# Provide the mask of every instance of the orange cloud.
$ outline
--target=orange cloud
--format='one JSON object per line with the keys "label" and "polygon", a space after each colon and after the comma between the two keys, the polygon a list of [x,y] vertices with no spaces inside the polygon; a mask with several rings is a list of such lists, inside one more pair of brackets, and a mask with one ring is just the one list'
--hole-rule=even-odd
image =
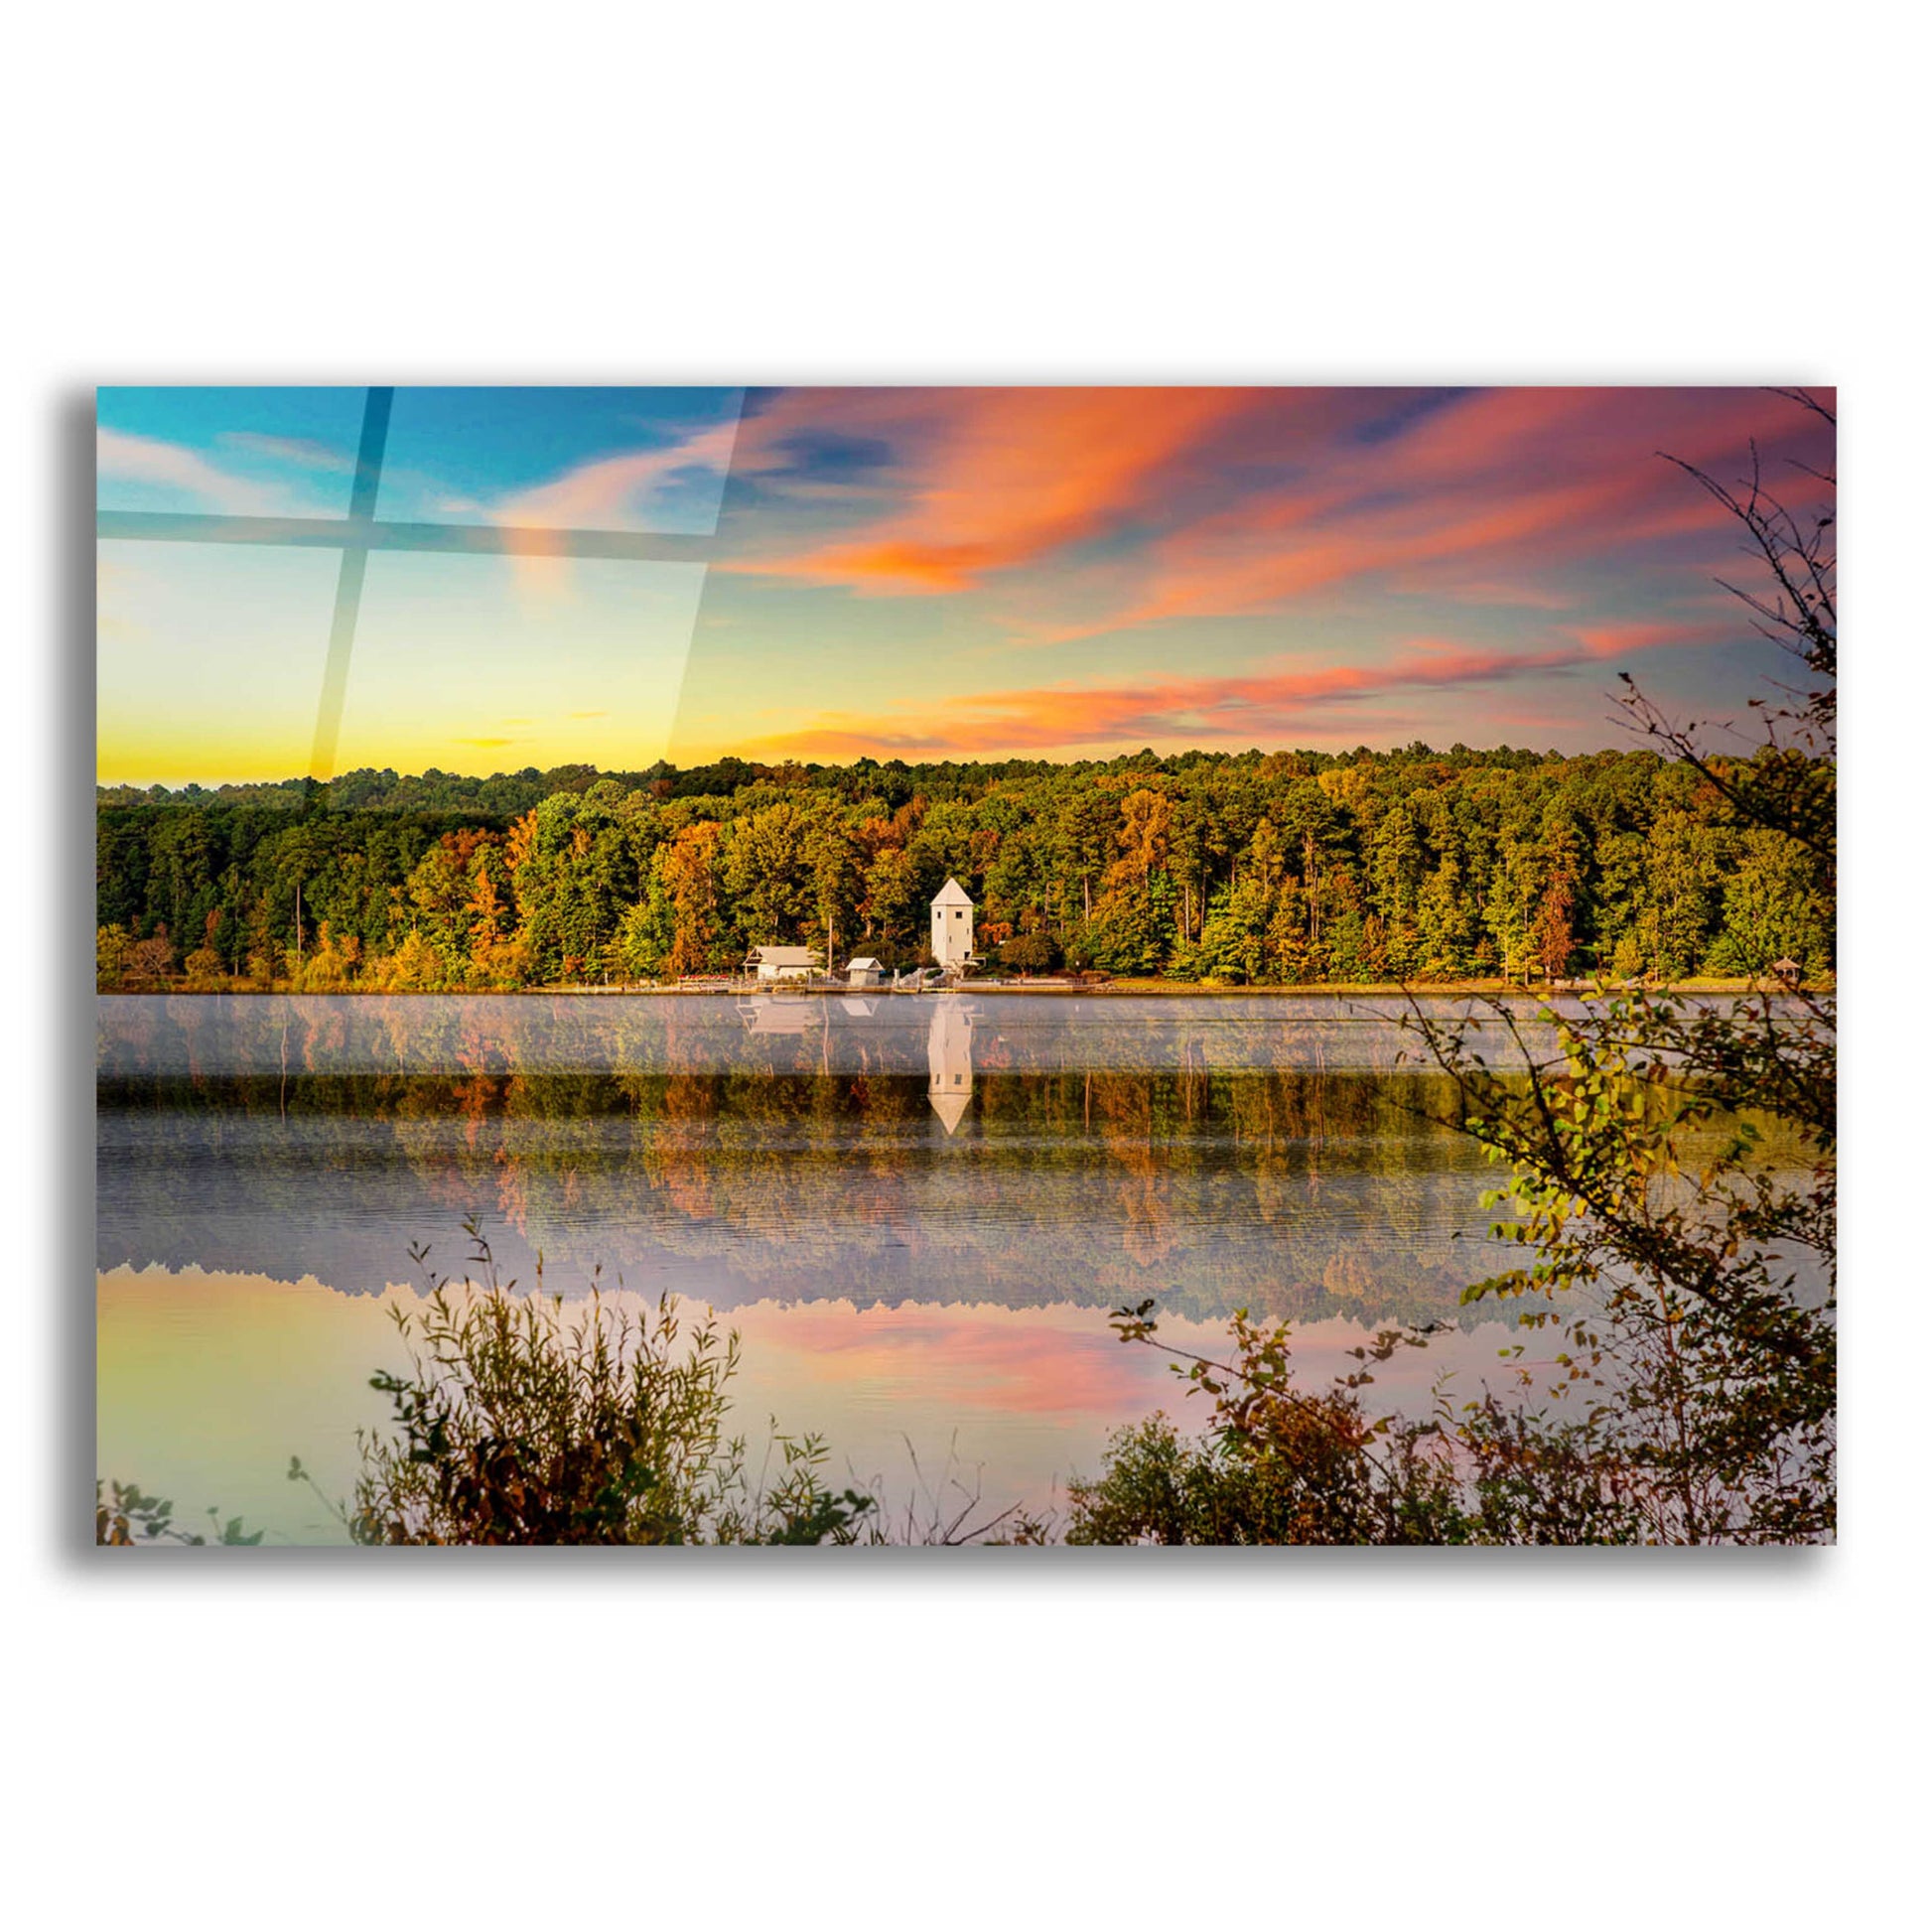
{"label": "orange cloud", "polygon": [[827,758],[988,755],[1128,742],[1279,739],[1302,726],[1312,708],[1395,692],[1450,688],[1576,669],[1642,652],[1718,642],[1739,634],[1735,621],[1657,622],[1593,626],[1557,633],[1559,640],[1532,650],[1474,648],[1453,640],[1413,637],[1388,662],[1288,669],[1249,675],[1168,680],[1132,687],[1047,687],[979,694],[953,701],[941,732],[915,722],[924,713],[911,707],[885,717],[826,716],[807,728],[753,741],[759,754]]}
{"label": "orange cloud", "polygon": [[971,588],[986,578],[1102,534],[1146,504],[1161,470],[1255,403],[1255,392],[1226,389],[1040,389],[882,391],[854,402],[812,391],[750,424],[745,468],[752,473],[811,419],[897,432],[913,474],[891,511],[855,534],[781,553],[739,557],[725,569],[849,588],[863,594],[945,595]]}

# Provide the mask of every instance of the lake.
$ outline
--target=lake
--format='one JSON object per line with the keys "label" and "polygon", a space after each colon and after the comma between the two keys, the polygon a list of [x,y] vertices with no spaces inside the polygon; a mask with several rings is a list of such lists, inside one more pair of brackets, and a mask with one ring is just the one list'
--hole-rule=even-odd
{"label": "lake", "polygon": [[1383,1003],[1289,997],[961,994],[919,996],[111,997],[97,1002],[99,1467],[197,1510],[211,1503],[284,1541],[339,1539],[317,1498],[283,1478],[298,1453],[333,1496],[353,1486],[355,1430],[387,1419],[367,1376],[402,1359],[391,1316],[423,1293],[411,1245],[427,1246],[436,1272],[462,1275],[474,1215],[504,1277],[577,1296],[590,1286],[713,1306],[744,1338],[736,1414],[756,1448],[769,1425],[825,1436],[841,1482],[851,1474],[899,1511],[922,1495],[1051,1507],[1068,1474],[1095,1471],[1111,1432],[1156,1410],[1196,1411],[1158,1354],[1114,1340],[1107,1311],[1153,1297],[1168,1340],[1213,1350],[1234,1308],[1294,1320],[1309,1371],[1325,1376],[1380,1322],[1443,1317],[1453,1329],[1384,1369],[1377,1399],[1414,1402],[1446,1367],[1473,1389],[1514,1330],[1456,1298],[1496,1261],[1479,1196],[1497,1177],[1468,1140],[1432,1122],[1447,1092]]}

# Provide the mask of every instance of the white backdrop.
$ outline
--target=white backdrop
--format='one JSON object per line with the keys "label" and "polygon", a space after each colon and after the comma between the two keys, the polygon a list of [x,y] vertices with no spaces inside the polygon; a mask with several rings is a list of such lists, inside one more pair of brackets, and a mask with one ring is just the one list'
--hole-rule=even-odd
{"label": "white backdrop", "polygon": [[[9,26],[6,476],[11,1081],[7,1171],[19,1208],[7,1342],[9,1891],[30,1925],[414,1926],[643,1922],[910,1925],[1209,1923],[1234,1910],[1376,1925],[1887,1924],[1923,1820],[1922,1111],[1899,995],[1926,956],[1922,25],[1904,10],[1699,7],[1025,7],[413,8],[386,6],[41,9]],[[102,1563],[72,1541],[89,1469],[87,479],[69,457],[95,380],[1833,380],[1841,386],[1848,575],[1845,1542],[1808,1559],[1055,1560]]]}

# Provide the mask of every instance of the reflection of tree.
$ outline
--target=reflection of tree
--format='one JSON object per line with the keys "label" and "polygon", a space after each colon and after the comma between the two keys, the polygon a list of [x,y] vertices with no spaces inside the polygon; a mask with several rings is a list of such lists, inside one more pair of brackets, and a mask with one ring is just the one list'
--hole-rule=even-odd
{"label": "reflection of tree", "polygon": [[[1415,1069],[1238,1064],[1264,1050],[1245,1023],[1115,1029],[1103,1012],[1070,1039],[984,1001],[973,1031],[975,1124],[969,1141],[948,1141],[932,1116],[924,1065],[932,1001],[901,1001],[902,1022],[804,1041],[720,1032],[715,1001],[662,1001],[641,1021],[614,1001],[560,1014],[553,1028],[485,1025],[477,1002],[122,1002],[100,1050],[102,1119],[138,1138],[139,1154],[103,1171],[103,1226],[134,1258],[259,1269],[257,1247],[315,1228],[301,1265],[342,1286],[378,1286],[409,1239],[448,1233],[470,1211],[512,1231],[565,1279],[601,1262],[638,1287],[665,1280],[725,1303],[766,1296],[1115,1305],[1154,1294],[1173,1312],[1212,1317],[1242,1304],[1266,1315],[1424,1318],[1450,1311],[1478,1260],[1467,1249],[1486,1224],[1476,1150],[1427,1121],[1436,1076]],[[1275,1025],[1267,1048],[1312,1062],[1317,1029]],[[228,1205],[183,1227],[184,1176]],[[398,1024],[359,1021],[372,1008],[407,1006]],[[280,1075],[279,1028],[291,1028],[287,1088]],[[181,1253],[160,1251],[167,1228],[180,1228]],[[1330,1026],[1318,1049],[1338,1058]]]}
{"label": "reflection of tree", "polygon": [[1164,1257],[1173,1245],[1167,1234],[1168,1217],[1164,1197],[1164,1164],[1157,1164],[1154,1141],[1155,1105],[1151,1082],[1144,1077],[1113,1074],[1100,1076],[1092,1096],[1096,1106],[1095,1130],[1103,1147],[1122,1173],[1116,1194],[1122,1214],[1122,1248],[1143,1268]]}
{"label": "reflection of tree", "polygon": [[[664,1130],[644,1157],[645,1170],[665,1188],[678,1211],[694,1221],[714,1218],[716,1205],[708,1148],[715,1131],[717,1096],[716,1083],[694,1074],[670,1075],[658,1084]],[[643,1118],[649,1100],[642,1089],[632,1094],[634,1111]]]}

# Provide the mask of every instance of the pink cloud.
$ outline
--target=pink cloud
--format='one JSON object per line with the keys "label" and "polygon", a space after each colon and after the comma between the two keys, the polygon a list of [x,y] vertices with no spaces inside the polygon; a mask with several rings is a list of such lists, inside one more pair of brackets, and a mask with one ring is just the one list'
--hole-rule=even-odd
{"label": "pink cloud", "polygon": [[[1393,446],[1341,453],[1322,463],[1312,481],[1254,495],[1185,526],[1158,544],[1138,595],[1057,635],[1060,641],[1173,619],[1243,615],[1280,609],[1298,599],[1375,574],[1395,578],[1410,592],[1515,569],[1534,577],[1557,560],[1613,553],[1633,543],[1728,531],[1725,511],[1656,455],[1660,445],[1686,461],[1728,475],[1754,438],[1801,442],[1810,427],[1787,401],[1755,391],[1531,390],[1494,391],[1445,408]],[[1802,498],[1815,486],[1786,466],[1777,473]]]}
{"label": "pink cloud", "polygon": [[[1774,476],[1803,496],[1812,486],[1778,458],[1818,443],[1822,428],[1782,399],[1757,390],[1543,388],[1488,391],[1438,402],[1421,392],[1358,390],[910,390],[786,392],[747,427],[740,469],[780,475],[787,440],[830,428],[885,438],[895,453],[890,487],[780,483],[773,496],[850,513],[835,535],[816,514],[729,560],[723,568],[876,596],[954,595],[1011,577],[1026,588],[1002,609],[1013,641],[1057,644],[1164,621],[1269,614],[1372,576],[1404,594],[1561,610],[1575,598],[1547,581],[1552,567],[1722,533],[1725,514],[1656,454],[1660,448],[1721,473],[1736,469],[1753,437],[1771,449]],[[1124,550],[1069,556],[1081,546],[1130,533]]]}
{"label": "pink cloud", "polygon": [[833,758],[1010,753],[1136,741],[1280,740],[1306,725],[1311,712],[1366,697],[1470,686],[1611,664],[1615,659],[1657,650],[1712,644],[1740,633],[1735,621],[1606,624],[1555,632],[1545,646],[1524,650],[1486,648],[1435,637],[1412,637],[1385,663],[1287,668],[1246,675],[1164,680],[1130,687],[1054,686],[976,694],[951,701],[946,727],[934,732],[921,705],[879,716],[829,714],[810,726],[753,741],[761,754]]}
{"label": "pink cloud", "polygon": [[883,514],[834,539],[737,557],[726,568],[879,595],[952,594],[1104,533],[1148,504],[1162,470],[1255,403],[1254,392],[1217,389],[1038,389],[881,391],[855,401],[804,391],[756,423],[748,440],[748,470],[814,421],[889,432],[903,453],[904,483]]}
{"label": "pink cloud", "polygon": [[722,474],[730,471],[738,425],[735,419],[712,426],[675,444],[591,461],[497,502],[491,507],[491,519],[500,524],[562,529],[607,527],[647,507],[650,496],[672,477],[689,469],[708,469]]}

